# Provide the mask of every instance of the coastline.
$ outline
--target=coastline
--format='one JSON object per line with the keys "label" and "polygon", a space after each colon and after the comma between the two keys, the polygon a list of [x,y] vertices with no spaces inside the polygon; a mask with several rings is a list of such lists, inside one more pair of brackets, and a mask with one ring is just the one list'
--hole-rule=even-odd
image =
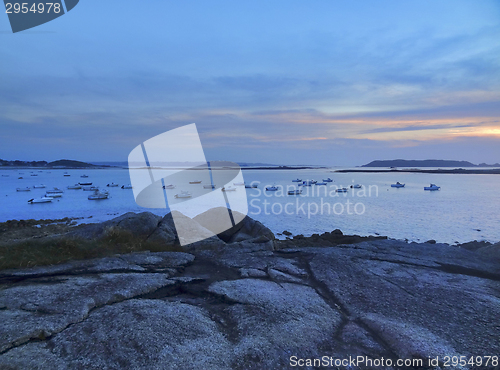
{"label": "coastline", "polygon": [[420,169],[372,169],[374,170],[366,169],[353,169],[335,170],[331,172],[338,173],[417,173],[440,174],[500,174],[500,169],[466,169],[460,168],[458,169],[434,169],[430,170]]}

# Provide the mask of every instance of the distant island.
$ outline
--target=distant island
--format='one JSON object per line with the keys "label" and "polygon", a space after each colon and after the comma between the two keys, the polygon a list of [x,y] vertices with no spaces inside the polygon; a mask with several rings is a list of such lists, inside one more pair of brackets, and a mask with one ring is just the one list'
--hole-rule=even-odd
{"label": "distant island", "polygon": [[54,168],[52,169],[62,168],[66,169],[71,168],[90,168],[111,167],[106,165],[96,165],[84,162],[72,160],[64,159],[59,160],[50,162],[44,161],[23,161],[17,160],[9,161],[0,159],[0,168],[4,167],[25,167],[48,168]]}
{"label": "distant island", "polygon": [[396,159],[394,160],[376,160],[362,166],[360,167],[400,167],[411,168],[434,167],[452,167],[456,168],[473,167],[500,167],[500,163],[497,163],[490,165],[483,163],[476,165],[472,163],[467,161],[445,160],[438,160],[434,159],[424,160],[412,160]]}

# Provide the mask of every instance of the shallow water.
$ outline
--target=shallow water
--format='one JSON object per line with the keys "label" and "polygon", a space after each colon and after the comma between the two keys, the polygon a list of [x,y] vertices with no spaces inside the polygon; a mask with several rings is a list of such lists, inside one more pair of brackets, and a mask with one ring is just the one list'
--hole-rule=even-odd
{"label": "shallow water", "polygon": [[[309,235],[340,228],[344,233],[366,235],[378,233],[393,238],[423,241],[430,239],[450,243],[474,240],[500,241],[499,215],[500,197],[500,175],[429,174],[413,173],[333,173],[326,169],[316,170],[243,170],[245,182],[259,181],[259,190],[238,188],[238,191],[247,191],[249,215],[262,222],[276,233],[288,230],[295,234]],[[131,183],[127,169],[73,170],[58,170],[44,171],[24,170],[0,170],[0,179],[0,222],[12,219],[51,219],[67,217],[84,217],[83,222],[93,222],[102,221],[130,211],[136,212],[147,211],[162,215],[169,211],[164,209],[144,209],[135,203],[132,190],[117,188],[107,188],[111,195],[110,199],[99,201],[88,201],[87,196],[91,193],[80,190],[67,190],[66,186],[81,182],[91,182],[102,187],[112,182],[122,185]],[[305,187],[301,196],[289,196],[280,192],[265,192],[263,187],[275,184],[283,187],[295,185],[291,180],[296,178],[321,180],[330,176],[334,181],[327,186]],[[54,187],[64,189],[64,197],[47,204],[27,204],[28,199],[42,197],[46,190]],[[347,187],[356,183],[363,185],[363,189],[341,194],[334,192],[335,187]],[[432,182],[442,187],[440,191],[431,192],[422,190]],[[403,189],[390,188],[390,184],[398,181],[407,184]],[[31,192],[16,192],[17,187],[32,187]],[[37,184],[45,184],[47,189],[32,189]],[[63,172],[67,172],[72,176],[64,177]],[[85,173],[89,178],[79,177]]]}

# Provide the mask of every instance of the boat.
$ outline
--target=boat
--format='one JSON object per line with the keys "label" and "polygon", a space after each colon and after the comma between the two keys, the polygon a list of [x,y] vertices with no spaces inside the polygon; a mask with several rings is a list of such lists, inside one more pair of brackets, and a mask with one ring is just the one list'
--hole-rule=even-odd
{"label": "boat", "polygon": [[302,179],[297,179],[299,178],[292,180],[292,182],[302,182]]}
{"label": "boat", "polygon": [[9,175],[2,174],[2,177],[9,177]]}
{"label": "boat", "polygon": [[53,198],[51,197],[44,197],[40,198],[34,198],[29,200],[28,203],[32,204],[39,203],[47,203],[52,202]]}
{"label": "boat", "polygon": [[78,184],[82,186],[91,186],[92,184],[92,182],[79,182]]}
{"label": "boat", "polygon": [[67,186],[67,189],[76,190],[82,189],[82,186],[78,184],[76,184],[72,186]]}
{"label": "boat", "polygon": [[258,188],[258,185],[256,184],[245,184],[245,188],[250,188],[248,189],[253,188]]}
{"label": "boat", "polygon": [[79,177],[83,178],[88,178],[89,176],[85,174],[84,174]]}
{"label": "boat", "polygon": [[109,198],[109,194],[107,190],[99,190],[98,188],[94,190],[94,193],[88,196],[88,200],[98,200],[107,199]]}
{"label": "boat", "polygon": [[164,184],[163,189],[174,189],[175,187],[175,185],[171,184],[167,185],[165,185]]}
{"label": "boat", "polygon": [[229,187],[223,187],[222,186],[221,191],[225,192],[232,191],[236,191],[236,188],[231,186],[227,186]]}
{"label": "boat", "polygon": [[280,189],[276,186],[269,186],[271,187],[266,187],[265,190],[268,191],[276,191]]}
{"label": "boat", "polygon": [[190,192],[186,191],[181,191],[181,193],[179,194],[175,194],[175,198],[190,198],[192,196]]}
{"label": "boat", "polygon": [[111,184],[107,184],[107,187],[118,187],[119,185],[120,184],[116,184],[112,182]]}
{"label": "boat", "polygon": [[352,185],[349,187],[356,189],[360,189],[363,187],[359,184],[354,184],[356,185]]}
{"label": "boat", "polygon": [[46,186],[42,184],[38,185],[35,185],[32,187],[36,189],[37,188],[46,188]]}
{"label": "boat", "polygon": [[243,182],[233,182],[233,185],[238,186],[243,186],[246,184]]}
{"label": "boat", "polygon": [[327,185],[327,182],[320,182],[322,183],[318,182],[314,185]]}
{"label": "boat", "polygon": [[298,195],[302,194],[302,190],[290,190],[289,192],[288,190],[288,195]]}
{"label": "boat", "polygon": [[87,187],[83,187],[83,191],[94,191],[99,188],[96,186],[85,186]]}
{"label": "boat", "polygon": [[323,179],[323,182],[332,182],[334,181],[330,178],[326,178],[328,179]]}
{"label": "boat", "polygon": [[62,190],[58,188],[55,188],[51,190],[47,190],[46,193],[49,194],[58,194],[63,193],[63,190]]}
{"label": "boat", "polygon": [[70,174],[66,173],[62,175],[65,177],[70,177]]}
{"label": "boat", "polygon": [[28,187],[24,188],[17,188],[16,191],[19,192],[25,192],[30,191],[32,190]]}
{"label": "boat", "polygon": [[18,177],[18,179],[23,179],[23,177]]}
{"label": "boat", "polygon": [[193,180],[195,181],[190,181],[189,184],[199,184],[203,181],[199,180]]}
{"label": "boat", "polygon": [[62,197],[62,193],[47,193],[46,192],[45,197],[56,198]]}
{"label": "boat", "polygon": [[132,187],[129,183],[129,185],[122,185],[121,189],[132,189]]}
{"label": "boat", "polygon": [[215,189],[216,187],[215,185],[207,184],[208,185],[203,185],[203,188],[208,189]]}
{"label": "boat", "polygon": [[436,185],[431,183],[430,186],[426,187],[424,187],[424,190],[435,191],[440,189],[440,187]]}
{"label": "boat", "polygon": [[346,188],[340,188],[335,190],[337,191],[335,192],[342,193],[348,192],[348,189]]}
{"label": "boat", "polygon": [[401,188],[405,187],[405,184],[400,184],[402,183],[398,182],[394,184],[391,184],[391,187],[397,188]]}
{"label": "boat", "polygon": [[38,176],[38,174],[32,174],[29,176]]}

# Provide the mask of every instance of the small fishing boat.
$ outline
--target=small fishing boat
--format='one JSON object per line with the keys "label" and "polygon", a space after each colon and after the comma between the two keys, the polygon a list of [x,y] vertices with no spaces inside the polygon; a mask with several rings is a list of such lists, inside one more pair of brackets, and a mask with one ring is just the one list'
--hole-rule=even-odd
{"label": "small fishing boat", "polygon": [[193,180],[195,181],[190,181],[189,184],[199,184],[203,181],[199,180]]}
{"label": "small fishing boat", "polygon": [[122,185],[121,189],[132,189],[132,187],[129,183],[129,185]]}
{"label": "small fishing boat", "polygon": [[82,187],[83,189],[83,191],[94,191],[99,188],[96,186],[85,186],[87,187]]}
{"label": "small fishing boat", "polygon": [[202,186],[204,187],[202,188],[209,189],[215,189],[216,187],[215,185],[207,184]]}
{"label": "small fishing boat", "polygon": [[424,190],[435,191],[440,189],[440,187],[436,185],[431,183],[430,186],[426,187],[424,187]]}
{"label": "small fishing boat", "polygon": [[109,194],[108,191],[104,190],[99,190],[98,188],[94,190],[94,193],[88,196],[88,200],[100,200],[107,199],[109,198]]}
{"label": "small fishing boat", "polygon": [[348,189],[346,188],[340,188],[335,190],[337,191],[335,192],[342,193],[348,192]]}
{"label": "small fishing boat", "polygon": [[85,174],[84,174],[79,177],[83,178],[88,178],[89,176]]}
{"label": "small fishing boat", "polygon": [[92,184],[92,182],[79,182],[79,185],[84,186],[91,186]]}
{"label": "small fishing boat", "polygon": [[302,190],[290,190],[289,192],[288,190],[288,195],[298,195],[302,194]]}
{"label": "small fishing boat", "polygon": [[253,188],[258,188],[258,185],[256,184],[245,184],[245,188],[250,188],[248,189]]}
{"label": "small fishing boat", "polygon": [[175,185],[171,184],[167,185],[165,185],[164,184],[163,189],[174,189],[175,187]]}
{"label": "small fishing boat", "polygon": [[362,187],[360,184],[357,184],[349,186],[354,189],[361,189]]}
{"label": "small fishing boat", "polygon": [[266,187],[265,190],[268,191],[276,191],[280,189],[276,186],[269,186],[271,187]]}
{"label": "small fishing boat", "polygon": [[67,189],[76,190],[82,189],[82,186],[78,184],[76,184],[72,186],[67,186]]}
{"label": "small fishing boat", "polygon": [[62,197],[62,193],[47,193],[46,192],[45,197],[55,198],[59,198]]}
{"label": "small fishing boat", "polygon": [[222,186],[221,191],[225,192],[232,191],[236,191],[236,188],[231,186],[227,186],[229,187],[223,187]]}
{"label": "small fishing boat", "polygon": [[292,180],[292,182],[302,182],[302,179],[297,178],[297,179]]}
{"label": "small fishing boat", "polygon": [[63,193],[63,190],[62,190],[58,188],[55,188],[51,190],[47,190],[46,193],[49,194],[58,194]]}
{"label": "small fishing boat", "polygon": [[40,198],[35,198],[28,200],[28,203],[32,204],[41,203],[47,203],[52,202],[53,198],[51,197],[44,197]]}
{"label": "small fishing boat", "polygon": [[120,185],[112,182],[111,184],[107,184],[107,187],[117,187]]}
{"label": "small fishing boat", "polygon": [[181,191],[181,193],[180,194],[176,194],[175,197],[176,198],[190,198],[192,196],[190,192],[186,191]]}
{"label": "small fishing boat", "polygon": [[36,189],[37,188],[45,188],[47,187],[43,184],[39,184],[41,185],[35,185],[32,187]]}
{"label": "small fishing boat", "polygon": [[17,188],[16,191],[19,192],[27,192],[32,190],[28,187],[24,188]]}
{"label": "small fishing boat", "polygon": [[401,188],[405,187],[405,184],[400,184],[402,183],[398,182],[394,184],[391,184],[391,187],[396,188]]}

